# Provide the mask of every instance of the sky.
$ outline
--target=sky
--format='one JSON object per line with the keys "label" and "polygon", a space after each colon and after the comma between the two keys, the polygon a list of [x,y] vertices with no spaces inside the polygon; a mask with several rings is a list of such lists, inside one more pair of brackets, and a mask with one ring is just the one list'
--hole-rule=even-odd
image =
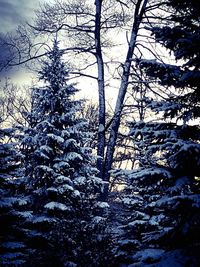
{"label": "sky", "polygon": [[[14,31],[18,25],[26,21],[30,22],[31,18],[34,18],[34,10],[39,9],[39,4],[45,2],[45,0],[0,0],[0,34],[2,33],[4,34],[10,31]],[[11,77],[14,83],[20,84],[25,84],[29,85],[31,82],[31,78],[32,76],[25,73],[26,70],[22,67],[17,67],[6,71],[0,72],[0,82],[4,80],[6,76],[7,77]],[[98,93],[96,89],[94,89],[96,86],[96,82],[85,79],[82,78],[80,82],[77,87],[84,90],[82,90],[81,97],[92,98],[95,102],[98,96]],[[110,91],[107,92],[109,100],[116,98],[117,94]],[[3,58],[6,53],[6,47],[0,48],[0,58]],[[46,2],[51,2],[51,0],[46,0]]]}
{"label": "sky", "polygon": [[[0,0],[0,34],[2,33],[4,34],[10,31],[14,31],[19,24],[26,21],[30,22],[30,18],[34,18],[34,10],[38,9],[40,3],[45,2],[49,2],[52,0]],[[14,68],[1,72],[0,73],[0,82],[4,83],[4,79],[7,77],[12,78],[12,81],[18,85],[25,84],[29,85],[32,80],[31,74],[25,74],[25,69],[21,67],[16,67],[18,68]],[[88,95],[95,99],[97,98],[97,91],[92,88],[94,88],[94,84],[87,80],[84,80],[81,86],[77,86],[80,88],[85,87],[88,89],[82,91],[81,96],[88,98]],[[0,48],[0,58],[3,58],[6,53],[6,47]],[[89,93],[88,87],[91,88]]]}
{"label": "sky", "polygon": [[34,14],[34,9],[36,9],[39,5],[39,0],[0,0],[0,18],[1,32],[5,32],[9,31],[14,30],[17,25],[21,22],[22,22]]}
{"label": "sky", "polygon": [[[40,0],[0,0],[0,34],[5,34],[9,32],[14,31],[17,27],[20,24],[26,21],[28,19],[30,23],[30,18],[34,18],[34,10],[38,8],[39,6]],[[23,71],[19,68],[0,72],[0,78],[1,80],[5,78],[6,77],[10,77],[14,78],[18,81],[20,81],[23,77]],[[6,48],[5,46],[1,47],[0,45],[0,58],[3,58],[6,53]]]}
{"label": "sky", "polygon": [[8,31],[14,30],[16,26],[25,20],[28,19],[30,23],[30,17],[31,19],[34,15],[34,10],[38,9],[40,3],[49,2],[47,3],[54,2],[51,0],[0,0],[0,26],[1,24],[0,32],[4,32],[4,33]]}
{"label": "sky", "polygon": [[[31,18],[34,18],[34,12],[38,7],[39,9],[39,4],[43,2],[50,2],[51,0],[17,0],[0,0],[0,34],[6,34],[7,32],[14,31],[18,25],[19,25],[27,20],[29,23]],[[0,72],[0,81],[3,81],[5,77],[11,77],[14,82],[19,84],[23,82],[23,83],[27,84],[30,83],[31,75],[29,80],[27,77],[30,77],[24,74],[24,68],[19,67],[17,68],[11,69],[6,71]],[[0,45],[0,58],[3,58],[6,53],[6,47],[1,47]]]}

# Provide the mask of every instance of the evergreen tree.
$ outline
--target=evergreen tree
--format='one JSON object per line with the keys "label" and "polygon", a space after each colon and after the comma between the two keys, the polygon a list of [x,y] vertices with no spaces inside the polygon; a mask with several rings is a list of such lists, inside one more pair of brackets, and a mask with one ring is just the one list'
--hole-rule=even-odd
{"label": "evergreen tree", "polygon": [[154,60],[138,60],[138,67],[144,70],[152,81],[156,79],[159,85],[167,89],[171,88],[173,93],[164,101],[151,101],[148,106],[157,114],[163,114],[163,121],[144,123],[145,122],[132,123],[131,135],[141,152],[140,166],[137,170],[129,172],[120,172],[116,175],[126,175],[130,184],[126,187],[124,200],[128,214],[124,223],[125,234],[120,247],[119,255],[127,261],[127,265],[132,262],[132,266],[147,266],[151,264],[155,266],[187,266],[198,266],[200,261],[198,253],[199,249],[200,195],[199,189],[200,165],[200,129],[198,123],[200,115],[200,91],[199,84],[200,71],[199,67],[200,45],[200,10],[197,1],[187,1],[167,0],[166,7],[171,13],[169,26],[162,27],[160,26],[151,28],[157,42],[158,42],[174,54],[177,64],[172,65]]}
{"label": "evergreen tree", "polygon": [[179,0],[168,0],[166,3],[166,8],[171,11],[170,22],[168,22],[169,26],[161,27],[155,27],[151,28],[152,33],[155,37],[156,41],[166,48],[171,54],[173,54],[177,62],[176,65],[162,63],[157,61],[141,60],[140,63],[140,67],[146,70],[148,76],[158,80],[159,83],[163,86],[170,87],[174,87],[176,91],[176,94],[172,94],[167,103],[159,103],[158,109],[165,111],[165,117],[177,117],[187,123],[189,120],[198,119],[200,115],[199,108],[200,94],[199,81],[200,77],[199,73],[200,65],[199,61],[200,57],[200,26],[199,20],[200,16],[200,8],[197,1],[191,0],[177,1]]}
{"label": "evergreen tree", "polygon": [[21,212],[24,208],[27,203],[27,201],[22,194],[23,190],[23,184],[21,180],[20,171],[20,162],[21,158],[20,154],[15,147],[16,144],[13,142],[15,135],[15,130],[11,128],[3,128],[3,126],[0,130],[0,226],[0,266],[19,266],[23,265],[25,261],[28,254],[28,250],[25,246],[23,229],[21,229],[21,225],[23,218]]}
{"label": "evergreen tree", "polygon": [[164,208],[166,216],[172,218],[168,221],[174,220],[170,236],[168,240],[169,247],[188,247],[190,250],[197,251],[200,236],[197,234],[199,231],[199,202],[200,198],[199,191],[200,147],[199,142],[200,138],[198,121],[200,116],[200,86],[199,88],[200,67],[199,63],[200,57],[200,7],[196,1],[184,1],[168,0],[166,6],[172,11],[171,20],[171,25],[164,27],[155,27],[151,30],[157,41],[172,53],[179,64],[173,65],[156,62],[141,61],[140,67],[144,68],[146,72],[149,76],[157,79],[160,85],[168,87],[174,88],[175,93],[166,101],[151,103],[152,108],[157,112],[163,112],[166,119],[175,118],[180,121],[179,125],[171,123],[168,128],[166,123],[160,135],[161,144],[160,150],[168,170],[170,170],[172,178],[169,183],[165,186],[164,195],[159,201],[158,205]]}
{"label": "evergreen tree", "polygon": [[91,137],[91,133],[87,132],[88,124],[81,116],[81,111],[82,101],[74,99],[74,94],[78,91],[73,84],[69,84],[68,79],[68,72],[61,59],[63,53],[58,49],[58,44],[55,40],[53,50],[48,54],[48,58],[43,63],[43,67],[40,73],[40,78],[44,83],[45,86],[33,89],[32,110],[27,116],[29,121],[29,127],[25,129],[22,144],[22,150],[24,157],[24,163],[25,175],[27,182],[26,189],[30,201],[29,212],[24,225],[27,227],[28,244],[34,251],[28,262],[28,266],[104,266],[103,262],[108,260],[103,253],[108,249],[107,244],[108,240],[105,233],[106,218],[102,215],[108,211],[108,204],[98,200],[99,195],[103,188],[103,183],[101,179],[96,177],[97,171],[95,167],[95,159],[92,155],[92,151],[87,145]]}
{"label": "evergreen tree", "polygon": [[[183,267],[187,260],[194,258],[192,263],[195,267],[197,263],[198,240],[199,204],[199,185],[197,176],[199,170],[196,159],[199,158],[199,144],[195,143],[200,133],[198,126],[182,126],[171,123],[149,123],[132,123],[133,129],[131,133],[140,148],[145,150],[146,152],[140,163],[140,167],[133,171],[121,171],[115,174],[127,178],[128,184],[125,189],[122,196],[125,212],[125,216],[123,224],[124,234],[119,243],[119,258],[124,262],[142,264],[156,263],[160,260],[164,261],[167,258],[171,258],[170,264],[173,265],[180,260]],[[182,150],[189,147],[193,147],[193,155],[191,151]],[[188,152],[192,161],[188,160],[187,154]],[[183,154],[183,159],[178,156]],[[183,257],[184,253],[188,257]],[[164,262],[161,264],[168,264]]]}

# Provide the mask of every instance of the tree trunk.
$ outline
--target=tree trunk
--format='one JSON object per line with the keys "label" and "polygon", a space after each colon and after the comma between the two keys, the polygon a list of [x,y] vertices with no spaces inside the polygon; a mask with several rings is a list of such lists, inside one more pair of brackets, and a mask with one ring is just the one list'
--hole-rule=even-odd
{"label": "tree trunk", "polygon": [[[140,24],[143,18],[143,17],[148,0],[138,0],[136,4],[134,18],[134,20],[132,28],[131,36],[128,49],[126,59],[123,68],[123,72],[121,80],[121,84],[119,90],[117,101],[116,103],[114,117],[111,126],[110,133],[105,160],[104,179],[104,180],[109,182],[110,176],[109,170],[110,171],[111,170],[113,159],[114,152],[120,124],[121,114],[123,109],[123,105],[125,97],[127,90],[130,73],[131,63],[133,57],[134,49],[135,49],[137,36]],[[105,197],[108,191],[108,187],[105,193]]]}
{"label": "tree trunk", "polygon": [[95,40],[96,56],[98,72],[98,84],[99,106],[99,121],[98,138],[97,157],[98,155],[97,163],[97,167],[99,171],[99,177],[103,178],[104,161],[105,141],[105,93],[104,72],[104,65],[101,47],[101,40],[100,36],[101,24],[101,14],[102,0],[96,0],[95,3],[96,7],[95,22]]}

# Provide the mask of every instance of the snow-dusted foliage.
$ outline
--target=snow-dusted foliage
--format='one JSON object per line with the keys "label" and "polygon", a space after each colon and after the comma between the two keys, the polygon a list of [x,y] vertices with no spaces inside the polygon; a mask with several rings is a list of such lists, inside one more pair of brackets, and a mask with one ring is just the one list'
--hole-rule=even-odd
{"label": "snow-dusted foliage", "polygon": [[[161,185],[164,184],[159,198],[155,203],[155,208],[162,208],[166,217],[164,221],[165,225],[172,226],[167,238],[162,237],[162,241],[165,246],[169,248],[186,248],[188,251],[192,249],[195,255],[199,248],[199,235],[195,234],[199,231],[199,204],[200,196],[199,192],[200,170],[200,130],[199,126],[200,112],[200,86],[199,88],[200,67],[199,63],[200,57],[200,30],[199,26],[200,12],[200,7],[196,1],[187,1],[167,0],[167,7],[172,8],[171,25],[164,27],[157,27],[151,28],[156,40],[173,54],[178,63],[176,66],[157,62],[141,62],[140,67],[144,68],[148,75],[157,79],[162,86],[174,88],[174,96],[170,96],[168,100],[152,104],[152,109],[158,112],[164,112],[165,118],[179,119],[179,127],[175,124],[170,123],[170,130],[165,123],[162,131],[151,143],[151,147],[155,147],[156,143],[160,142],[158,155],[162,158],[157,160],[157,164],[162,165],[171,173],[171,178],[167,184],[163,178]],[[162,133],[167,129],[168,134],[162,137]],[[160,140],[156,139],[160,136]]]}
{"label": "snow-dusted foliage", "polygon": [[148,106],[157,114],[164,114],[163,121],[146,123],[142,121],[132,124],[130,133],[133,138],[136,147],[140,153],[139,168],[133,171],[119,171],[114,175],[127,177],[129,182],[123,193],[122,202],[127,210],[123,226],[124,234],[119,242],[119,247],[117,257],[125,266],[187,266],[198,266],[200,261],[198,253],[199,249],[200,196],[199,188],[200,176],[200,130],[199,126],[200,110],[199,78],[200,74],[199,64],[200,46],[200,38],[199,21],[200,9],[196,1],[187,1],[167,0],[166,4],[167,8],[172,8],[171,25],[164,27],[154,27],[152,31],[157,41],[172,52],[179,64],[175,65],[167,64],[153,60],[139,60],[138,67],[142,68],[150,78],[156,79],[160,86],[172,89],[173,94],[161,101],[152,101]]}
{"label": "snow-dusted foliage", "polygon": [[22,192],[20,187],[22,184],[20,177],[19,165],[20,161],[20,156],[15,147],[15,143],[13,143],[15,133],[14,129],[9,129],[1,128],[0,131],[0,226],[0,266],[18,266],[22,265],[25,261],[27,254],[26,248],[24,242],[24,237],[23,232],[20,226],[22,219],[21,215],[19,213],[22,208],[27,204],[27,200],[21,195]]}
{"label": "snow-dusted foliage", "polygon": [[[141,154],[140,167],[133,171],[116,171],[115,175],[128,180],[128,184],[121,196],[124,209],[124,214],[123,229],[124,233],[119,241],[119,248],[116,254],[118,261],[129,264],[137,261],[136,252],[142,250],[152,248],[167,251],[174,249],[182,249],[182,253],[187,254],[192,257],[189,252],[192,246],[195,257],[197,256],[199,237],[197,233],[199,230],[199,207],[200,197],[199,193],[200,159],[200,146],[197,140],[200,138],[200,129],[196,126],[178,126],[171,123],[134,123],[131,133],[138,146],[146,152]],[[161,257],[155,259],[149,260],[149,263],[159,262]],[[136,137],[140,137],[138,141]]]}
{"label": "snow-dusted foliage", "polygon": [[[31,201],[29,208],[29,216],[27,216],[25,224],[27,228],[28,242],[35,251],[28,261],[29,266],[100,266],[107,256],[101,256],[108,248],[102,245],[107,242],[105,231],[106,219],[104,216],[108,210],[107,204],[98,200],[100,193],[103,192],[104,183],[101,179],[97,177],[97,170],[95,167],[95,159],[90,148],[86,146],[92,134],[87,131],[88,127],[87,121],[80,117],[82,102],[74,99],[74,95],[77,91],[73,84],[70,84],[68,80],[68,73],[61,59],[62,54],[59,49],[56,41],[53,48],[43,63],[43,67],[40,73],[40,78],[44,83],[44,87],[33,88],[32,110],[27,116],[29,123],[29,127],[24,130],[24,136],[22,142],[22,152],[24,156],[24,166],[26,181],[26,191]],[[101,220],[95,220],[96,216],[100,216]]]}
{"label": "snow-dusted foliage", "polygon": [[161,85],[169,87],[170,86],[176,88],[176,94],[171,96],[167,102],[157,103],[158,107],[165,111],[166,117],[173,117],[178,116],[186,122],[200,117],[200,107],[199,103],[200,95],[200,67],[199,63],[200,61],[199,49],[200,45],[200,35],[199,18],[200,8],[198,3],[194,0],[189,1],[185,0],[181,1],[175,0],[167,0],[166,3],[168,9],[172,8],[172,14],[170,18],[171,22],[166,27],[155,27],[151,28],[152,33],[155,37],[156,41],[166,48],[169,52],[173,54],[178,63],[177,65],[168,64],[154,60],[153,61],[145,60],[141,60],[139,64],[141,68],[144,68],[147,74],[154,79],[156,78]]}

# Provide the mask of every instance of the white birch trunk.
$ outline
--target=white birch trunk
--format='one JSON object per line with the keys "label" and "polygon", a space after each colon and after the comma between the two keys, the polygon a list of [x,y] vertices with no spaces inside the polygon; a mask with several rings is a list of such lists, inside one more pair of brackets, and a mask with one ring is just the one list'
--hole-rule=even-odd
{"label": "white birch trunk", "polygon": [[[140,24],[141,24],[143,17],[144,13],[148,0],[138,0],[136,4],[134,18],[134,20],[132,28],[131,36],[128,49],[121,80],[121,84],[119,90],[118,97],[116,103],[114,117],[111,126],[110,134],[107,149],[105,160],[104,180],[109,182],[110,176],[109,171],[111,170],[113,159],[114,152],[120,124],[121,114],[123,109],[123,105],[125,97],[127,90],[130,73],[131,63],[136,43],[137,36]],[[106,196],[107,192],[105,192]]]}

